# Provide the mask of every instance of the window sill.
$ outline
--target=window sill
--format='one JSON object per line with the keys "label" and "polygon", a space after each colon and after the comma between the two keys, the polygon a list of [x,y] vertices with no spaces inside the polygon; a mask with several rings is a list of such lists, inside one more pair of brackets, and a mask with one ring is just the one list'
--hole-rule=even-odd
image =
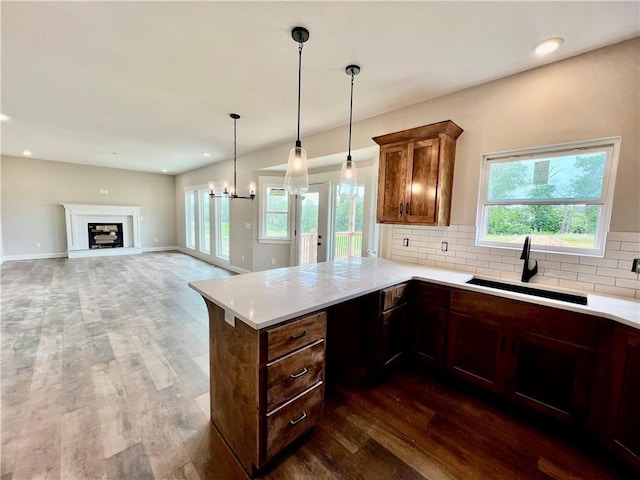
{"label": "window sill", "polygon": [[267,238],[258,238],[258,243],[263,244],[285,244],[290,245],[291,243],[291,239],[285,238],[281,239]]}

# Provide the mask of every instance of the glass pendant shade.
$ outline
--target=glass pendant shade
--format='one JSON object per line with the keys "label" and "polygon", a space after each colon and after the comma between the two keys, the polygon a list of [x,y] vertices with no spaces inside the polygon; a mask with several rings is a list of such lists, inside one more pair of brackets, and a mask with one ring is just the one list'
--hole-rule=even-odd
{"label": "glass pendant shade", "polygon": [[284,186],[288,193],[294,195],[303,194],[307,192],[309,188],[308,176],[307,159],[306,151],[302,147],[297,145],[291,149],[289,156],[286,174],[285,177]]}
{"label": "glass pendant shade", "polygon": [[355,161],[354,163],[349,157],[343,164],[341,170],[338,191],[339,196],[344,197],[356,197],[358,193],[357,171]]}

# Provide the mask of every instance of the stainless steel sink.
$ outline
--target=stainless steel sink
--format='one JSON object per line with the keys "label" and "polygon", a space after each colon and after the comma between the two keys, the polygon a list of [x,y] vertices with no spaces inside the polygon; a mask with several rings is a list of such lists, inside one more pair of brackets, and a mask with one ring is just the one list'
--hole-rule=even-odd
{"label": "stainless steel sink", "polygon": [[582,305],[587,305],[587,299],[586,295],[572,294],[563,292],[534,288],[520,285],[516,285],[479,278],[475,277],[465,283],[476,285],[503,290],[541,297]]}

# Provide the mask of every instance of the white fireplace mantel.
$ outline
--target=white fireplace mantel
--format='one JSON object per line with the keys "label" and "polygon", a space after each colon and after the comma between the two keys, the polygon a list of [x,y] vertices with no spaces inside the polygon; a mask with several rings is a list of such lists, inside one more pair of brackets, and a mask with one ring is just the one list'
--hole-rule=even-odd
{"label": "white fireplace mantel", "polygon": [[[66,204],[62,204],[65,209],[65,213],[67,240],[67,252],[68,258],[74,258],[94,256],[121,255],[142,253],[140,230],[140,206],[132,206],[94,205],[86,204]],[[117,222],[123,224],[123,240],[124,244],[122,248],[94,249],[89,249],[88,242],[88,223]]]}

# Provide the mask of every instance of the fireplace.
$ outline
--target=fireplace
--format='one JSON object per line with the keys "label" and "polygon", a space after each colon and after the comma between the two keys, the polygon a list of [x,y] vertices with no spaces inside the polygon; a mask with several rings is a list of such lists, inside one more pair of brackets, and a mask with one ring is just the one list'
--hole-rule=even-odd
{"label": "fireplace", "polygon": [[88,244],[90,249],[111,248],[123,248],[123,223],[88,223]]}

